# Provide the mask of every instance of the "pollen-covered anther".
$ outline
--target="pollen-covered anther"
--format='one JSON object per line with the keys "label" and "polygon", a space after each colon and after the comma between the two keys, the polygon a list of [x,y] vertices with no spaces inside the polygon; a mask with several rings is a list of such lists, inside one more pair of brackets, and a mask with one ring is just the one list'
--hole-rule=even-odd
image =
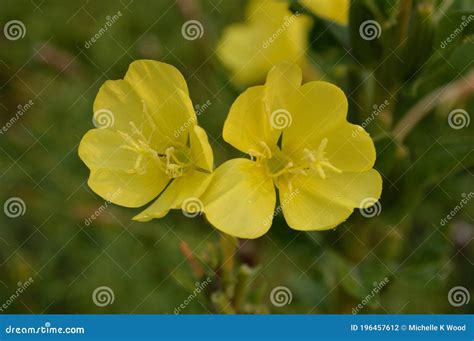
{"label": "pollen-covered anther", "polygon": [[263,148],[261,150],[251,149],[248,150],[248,153],[253,161],[255,158],[255,160],[260,163],[263,159],[268,159],[272,158],[272,152],[268,145],[263,141],[259,141],[259,145]]}
{"label": "pollen-covered anther", "polygon": [[186,159],[186,154],[182,150],[178,150],[173,147],[168,147],[165,151],[165,156],[166,162],[164,166],[165,173],[171,178],[175,178],[183,176],[188,169],[190,168],[191,164],[191,160],[184,161],[177,157],[177,154],[180,155]]}

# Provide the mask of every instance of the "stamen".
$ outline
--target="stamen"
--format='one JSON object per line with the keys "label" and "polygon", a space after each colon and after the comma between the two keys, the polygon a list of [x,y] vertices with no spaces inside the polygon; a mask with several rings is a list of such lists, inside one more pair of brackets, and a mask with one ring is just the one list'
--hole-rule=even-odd
{"label": "stamen", "polygon": [[131,152],[135,152],[137,151],[136,148],[132,147],[128,145],[120,145],[119,148],[126,150],[133,151]]}
{"label": "stamen", "polygon": [[343,173],[341,172],[343,171],[334,166],[330,163],[326,161],[322,161],[324,162],[321,162],[321,165],[326,167],[327,168],[328,168],[339,174]]}
{"label": "stamen", "polygon": [[117,131],[122,138],[129,144],[133,146],[136,150],[140,149],[138,144],[127,134],[120,131]]}
{"label": "stamen", "polygon": [[139,135],[139,136],[142,140],[146,140],[147,139],[143,136],[142,131],[137,128],[134,122],[130,121],[129,120],[129,125],[131,126],[133,133]]}
{"label": "stamen", "polygon": [[273,177],[277,177],[284,174],[288,172],[291,167],[293,167],[293,161],[292,163],[291,161],[286,164],[284,168],[277,172],[273,174],[270,175]]}
{"label": "stamen", "polygon": [[147,153],[151,154],[154,159],[159,159],[159,156],[157,152],[153,149],[146,143],[140,140],[138,141],[140,145],[140,146],[144,152],[149,152]]}
{"label": "stamen", "polygon": [[146,169],[144,167],[140,167],[143,160],[143,154],[139,154],[136,160],[135,159],[135,164],[134,168],[139,175],[142,175],[146,173]]}
{"label": "stamen", "polygon": [[316,159],[314,155],[315,151],[310,151],[310,150],[306,148],[305,147],[303,151],[304,153],[304,157],[302,158],[305,158],[311,163],[316,161]]}
{"label": "stamen", "polygon": [[165,172],[168,176],[172,178],[176,178],[182,176],[192,164],[192,160],[181,161],[175,154],[175,147],[168,147],[165,151],[166,164],[165,168]]}
{"label": "stamen", "polygon": [[303,169],[299,168],[293,168],[295,169],[290,169],[288,172],[292,174],[296,174],[307,175],[309,174]]}
{"label": "stamen", "polygon": [[309,168],[316,170],[318,174],[322,179],[326,179],[326,173],[324,168],[328,169],[340,174],[342,171],[330,163],[330,162],[326,156],[326,148],[328,144],[328,138],[323,138],[320,143],[316,151],[311,151],[305,147],[304,151],[304,155],[303,159],[309,163]]}
{"label": "stamen", "polygon": [[[175,147],[168,147],[165,151],[165,155],[160,154],[149,145],[142,133],[131,120],[129,123],[135,136],[136,134],[139,139],[134,139],[133,137],[126,133],[119,131],[118,132],[125,142],[120,148],[137,154],[133,168],[125,171],[130,174],[137,173],[141,175],[146,173],[147,169],[142,165],[146,157],[150,157],[157,162],[159,168],[165,172],[170,178],[176,178],[182,176],[192,165],[192,161],[189,157],[187,149],[182,149],[179,147],[176,151]],[[187,148],[184,145],[183,148]]]}
{"label": "stamen", "polygon": [[288,188],[291,194],[293,191],[293,185],[291,181],[292,180],[288,180]]}
{"label": "stamen", "polygon": [[256,150],[252,149],[248,149],[248,153],[250,156],[252,161],[254,157],[258,163],[264,156],[262,153]]}
{"label": "stamen", "polygon": [[259,144],[263,147],[264,151],[263,155],[267,158],[272,158],[272,153],[268,145],[263,141],[259,141]]}
{"label": "stamen", "polygon": [[325,173],[320,164],[318,164],[315,166],[318,173],[322,179],[325,179],[326,177]]}
{"label": "stamen", "polygon": [[167,166],[170,166],[171,164],[172,153],[174,152],[174,147],[170,147],[165,150]]}
{"label": "stamen", "polygon": [[318,148],[318,154],[320,153],[324,155],[325,154],[325,150],[327,146],[328,142],[328,139],[327,138],[323,138],[323,139],[320,144]]}

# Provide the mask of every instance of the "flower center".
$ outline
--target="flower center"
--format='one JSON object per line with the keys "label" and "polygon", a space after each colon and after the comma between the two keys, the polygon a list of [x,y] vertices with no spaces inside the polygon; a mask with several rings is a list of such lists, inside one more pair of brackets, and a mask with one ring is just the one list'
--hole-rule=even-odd
{"label": "flower center", "polygon": [[127,173],[136,173],[142,175],[147,172],[147,167],[144,163],[145,158],[151,159],[154,162],[158,163],[158,166],[171,178],[176,178],[182,176],[191,169],[192,165],[191,154],[190,149],[184,145],[178,144],[167,147],[164,154],[161,154],[150,146],[151,135],[149,139],[145,138],[142,132],[138,129],[134,123],[130,121],[129,123],[132,129],[133,134],[128,134],[121,131],[117,131],[119,135],[123,138],[124,144],[119,147],[133,152],[137,155],[132,169],[127,170]]}
{"label": "flower center", "polygon": [[342,171],[331,164],[326,155],[326,148],[328,143],[328,139],[324,138],[316,150],[310,150],[306,148],[303,151],[303,156],[301,160],[295,161],[287,155],[277,146],[274,148],[270,148],[264,141],[260,141],[261,150],[250,150],[250,154],[253,160],[255,156],[256,161],[265,168],[267,175],[272,178],[276,186],[279,187],[279,182],[284,175],[292,175],[297,174],[308,175],[308,172],[315,171],[322,179],[326,179],[326,173],[328,170],[337,173],[341,173]]}
{"label": "flower center", "polygon": [[330,170],[338,173],[342,173],[342,171],[334,166],[330,162],[326,156],[326,149],[328,142],[328,138],[323,138],[317,150],[310,150],[306,148],[303,150],[304,154],[303,158],[307,163],[312,170],[316,170],[321,178],[324,179],[326,178],[326,170]]}
{"label": "flower center", "polygon": [[164,169],[166,174],[171,178],[176,178],[182,176],[192,168],[192,163],[190,155],[190,149],[185,146],[181,146],[178,148],[172,147],[168,147],[165,152],[165,160],[166,164]]}

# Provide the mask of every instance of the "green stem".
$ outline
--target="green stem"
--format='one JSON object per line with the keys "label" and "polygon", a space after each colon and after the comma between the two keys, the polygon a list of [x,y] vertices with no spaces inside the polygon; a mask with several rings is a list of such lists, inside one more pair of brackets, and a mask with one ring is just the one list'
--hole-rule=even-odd
{"label": "green stem", "polygon": [[239,268],[239,272],[237,278],[237,286],[236,284],[234,299],[233,298],[234,307],[237,312],[241,310],[242,305],[245,301],[248,289],[249,281],[250,276],[252,272],[251,268],[245,264],[244,264]]}
{"label": "green stem", "polygon": [[423,98],[410,109],[406,113],[393,130],[393,135],[398,142],[402,144],[406,137],[418,123],[440,103],[452,103],[468,96],[474,92],[474,70],[460,79],[438,88]]}

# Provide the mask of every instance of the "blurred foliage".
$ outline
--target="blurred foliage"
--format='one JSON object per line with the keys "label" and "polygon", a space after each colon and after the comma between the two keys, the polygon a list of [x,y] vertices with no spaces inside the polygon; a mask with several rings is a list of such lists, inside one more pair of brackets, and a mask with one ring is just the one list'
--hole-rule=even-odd
{"label": "blurred foliage", "polygon": [[[473,201],[467,203],[447,225],[440,222],[462,199],[462,193],[473,192],[473,169],[474,123],[458,131],[449,127],[447,114],[458,107],[473,115],[472,76],[468,95],[450,97],[428,112],[402,142],[391,133],[410,108],[439,87],[468,76],[474,70],[473,21],[444,48],[443,43],[474,10],[471,0],[353,0],[348,28],[313,16],[315,23],[309,38],[311,49],[307,52],[325,79],[343,87],[350,100],[350,121],[361,124],[386,100],[389,104],[366,128],[375,139],[378,155],[376,167],[385,178],[380,214],[369,219],[356,212],[346,222],[332,231],[303,233],[289,229],[279,215],[267,235],[257,240],[220,242],[220,235],[202,217],[190,220],[177,211],[160,220],[142,224],[129,220],[139,211],[111,205],[88,227],[84,221],[105,202],[87,188],[88,171],[77,156],[77,146],[83,134],[92,127],[92,103],[100,85],[106,80],[122,78],[130,62],[147,57],[173,64],[186,76],[193,104],[213,103],[198,119],[211,137],[217,165],[240,154],[223,141],[220,133],[229,107],[240,91],[231,85],[226,71],[214,56],[215,45],[226,25],[243,20],[244,1],[193,0],[171,1],[59,1],[3,0],[0,5],[0,22],[2,27],[10,20],[21,20],[26,28],[25,38],[13,41],[0,37],[0,125],[5,125],[14,115],[18,106],[33,101],[34,105],[6,132],[0,135],[1,204],[11,197],[22,197],[27,207],[24,215],[14,219],[0,214],[0,305],[17,290],[17,283],[32,277],[35,282],[4,311],[11,313],[172,313],[195,289],[195,282],[217,271],[208,287],[185,307],[182,313],[237,312],[312,313],[349,313],[372,291],[373,285],[388,277],[388,282],[359,313],[473,313],[474,301],[457,308],[448,303],[448,292],[453,286],[463,285],[474,295]],[[191,41],[183,39],[180,26],[189,19],[201,20],[205,30],[202,39]],[[103,308],[92,304],[92,293],[98,286],[109,286],[115,293],[115,303]],[[281,285],[292,290],[292,303],[278,308],[269,303],[270,290]],[[358,29],[365,20],[376,20],[382,27],[380,39],[363,40]],[[124,15],[88,49],[85,43],[119,10]],[[236,259],[228,258],[237,247]],[[292,0],[292,9],[300,5]]]}

